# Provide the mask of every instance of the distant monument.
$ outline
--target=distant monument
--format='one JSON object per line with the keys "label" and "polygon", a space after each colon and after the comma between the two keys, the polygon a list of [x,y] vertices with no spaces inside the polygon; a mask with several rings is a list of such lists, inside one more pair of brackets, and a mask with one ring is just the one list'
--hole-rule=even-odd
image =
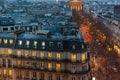
{"label": "distant monument", "polygon": [[70,6],[71,10],[82,11],[83,11],[84,0],[69,0],[68,2]]}

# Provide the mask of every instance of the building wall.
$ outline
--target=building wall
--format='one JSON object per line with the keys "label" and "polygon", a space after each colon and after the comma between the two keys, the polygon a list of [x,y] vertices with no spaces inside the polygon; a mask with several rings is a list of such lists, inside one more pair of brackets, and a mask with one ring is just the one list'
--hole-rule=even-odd
{"label": "building wall", "polygon": [[[38,51],[32,50],[19,49],[5,48],[0,48],[0,80],[88,80],[87,75],[90,69],[88,60],[89,56],[88,56],[87,52],[83,53],[73,53],[75,54],[68,52],[54,52],[44,51],[36,50]],[[59,56],[58,54],[60,54],[60,58]],[[44,52],[44,57],[43,55]],[[45,79],[42,79],[43,78]]]}

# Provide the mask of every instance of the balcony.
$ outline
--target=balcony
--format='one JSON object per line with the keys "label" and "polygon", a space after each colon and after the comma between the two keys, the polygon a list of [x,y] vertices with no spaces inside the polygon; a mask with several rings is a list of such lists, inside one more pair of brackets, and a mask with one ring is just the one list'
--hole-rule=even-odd
{"label": "balcony", "polygon": [[46,57],[40,58],[42,57],[38,57],[26,56],[28,57],[22,56],[12,55],[13,58],[26,59],[32,60],[36,60],[49,61],[59,62],[63,62],[67,63],[65,62],[74,63],[79,63],[83,64],[89,61],[90,59],[89,54],[88,52],[88,57],[84,62],[80,60],[73,61],[70,59],[62,59],[52,58],[50,59]]}
{"label": "balcony", "polygon": [[36,67],[30,66],[32,67],[28,66],[30,67],[20,66],[13,66],[13,68],[23,69],[34,70],[40,71],[51,72],[59,72],[64,73],[77,74],[86,74],[90,72],[90,65],[88,70],[81,71],[73,70],[63,70],[57,71],[56,69],[50,68],[52,69],[44,68]]}

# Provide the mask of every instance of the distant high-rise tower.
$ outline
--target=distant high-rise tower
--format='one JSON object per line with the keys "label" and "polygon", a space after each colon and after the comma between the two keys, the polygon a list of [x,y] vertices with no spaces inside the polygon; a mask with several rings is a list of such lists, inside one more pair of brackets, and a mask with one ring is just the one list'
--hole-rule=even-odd
{"label": "distant high-rise tower", "polygon": [[68,2],[70,6],[71,10],[82,11],[83,9],[84,1],[82,0],[69,0],[69,2]]}

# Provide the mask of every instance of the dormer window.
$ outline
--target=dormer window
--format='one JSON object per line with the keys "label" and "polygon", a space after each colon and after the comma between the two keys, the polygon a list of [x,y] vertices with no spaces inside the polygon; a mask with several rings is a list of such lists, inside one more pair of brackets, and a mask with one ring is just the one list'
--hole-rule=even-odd
{"label": "dormer window", "polygon": [[13,39],[10,39],[9,42],[11,44],[13,44]]}
{"label": "dormer window", "polygon": [[7,44],[8,42],[8,40],[6,39],[4,39],[4,44]]}
{"label": "dormer window", "polygon": [[72,49],[76,49],[76,46],[74,45],[73,44]]}
{"label": "dormer window", "polygon": [[19,45],[22,45],[22,40],[19,40]]}
{"label": "dormer window", "polygon": [[45,49],[45,42],[42,42],[42,49]]}
{"label": "dormer window", "polygon": [[26,46],[29,47],[30,41],[27,40],[26,42]]}
{"label": "dormer window", "polygon": [[42,42],[42,46],[45,46],[45,42]]}
{"label": "dormer window", "polygon": [[83,44],[82,45],[82,49],[84,49],[85,48]]}
{"label": "dormer window", "polygon": [[58,47],[59,49],[62,45],[61,41],[60,43],[59,41],[57,45]]}
{"label": "dormer window", "polygon": [[34,48],[37,48],[37,41],[34,41]]}
{"label": "dormer window", "polygon": [[49,45],[51,47],[55,44],[52,42],[50,42]]}

